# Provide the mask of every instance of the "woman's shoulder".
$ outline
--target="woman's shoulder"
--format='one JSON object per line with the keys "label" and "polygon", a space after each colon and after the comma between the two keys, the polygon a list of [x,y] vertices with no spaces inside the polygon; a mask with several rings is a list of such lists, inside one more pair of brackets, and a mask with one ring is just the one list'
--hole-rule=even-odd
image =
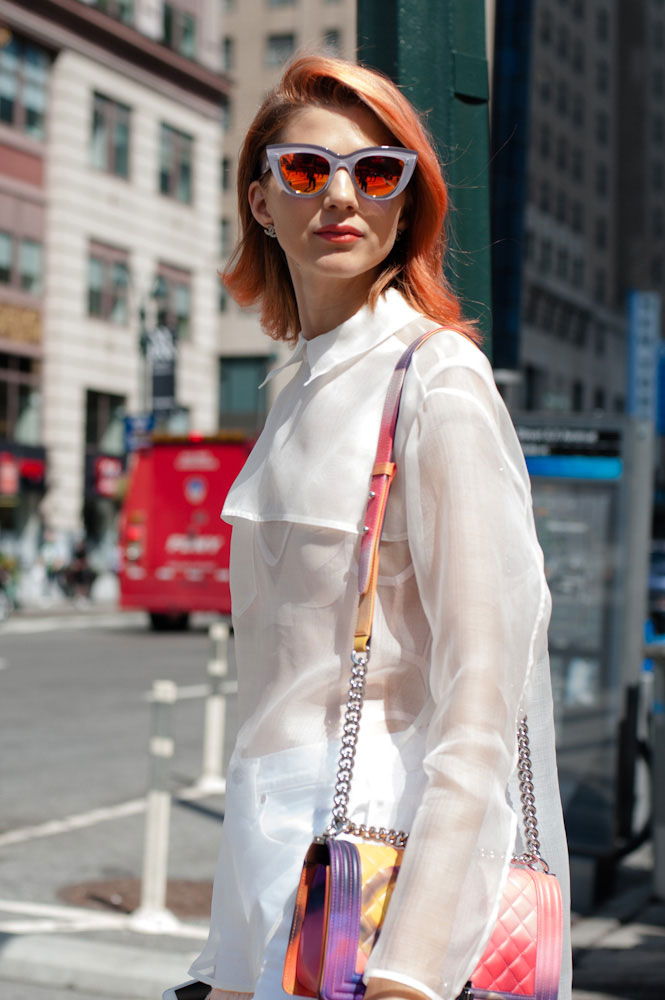
{"label": "woman's shoulder", "polygon": [[435,320],[426,316],[419,315],[394,335],[406,348],[427,332],[432,334],[414,353],[410,366],[414,371],[424,391],[435,387],[443,381],[448,383],[476,381],[496,391],[491,365],[484,351],[462,331],[452,326],[443,326]]}

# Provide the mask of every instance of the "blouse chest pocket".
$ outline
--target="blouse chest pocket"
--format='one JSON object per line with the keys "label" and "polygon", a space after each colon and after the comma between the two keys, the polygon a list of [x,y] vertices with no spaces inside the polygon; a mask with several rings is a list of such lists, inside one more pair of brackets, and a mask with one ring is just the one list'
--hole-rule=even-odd
{"label": "blouse chest pocket", "polygon": [[[353,555],[353,538],[346,533],[326,528],[283,522],[272,522],[257,525],[256,571],[260,578],[265,577],[266,605],[270,594],[278,594],[282,613],[288,605],[306,608],[323,608],[331,605],[344,594]],[[260,582],[259,589],[265,593]]]}

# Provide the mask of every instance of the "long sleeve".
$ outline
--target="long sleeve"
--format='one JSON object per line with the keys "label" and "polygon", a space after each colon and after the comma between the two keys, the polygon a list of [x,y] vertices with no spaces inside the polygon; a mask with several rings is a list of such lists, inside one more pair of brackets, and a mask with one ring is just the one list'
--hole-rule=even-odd
{"label": "long sleeve", "polygon": [[478,961],[493,926],[507,869],[515,844],[516,816],[507,791],[516,756],[516,723],[525,702],[530,671],[544,649],[550,604],[532,518],[528,480],[516,436],[483,361],[471,367],[451,363],[425,382],[416,415],[405,438],[400,475],[404,476],[409,545],[419,594],[431,634],[429,684],[434,710],[428,727],[425,766],[427,781],[384,927],[365,975],[395,980],[440,1000],[452,1000],[459,994]]}

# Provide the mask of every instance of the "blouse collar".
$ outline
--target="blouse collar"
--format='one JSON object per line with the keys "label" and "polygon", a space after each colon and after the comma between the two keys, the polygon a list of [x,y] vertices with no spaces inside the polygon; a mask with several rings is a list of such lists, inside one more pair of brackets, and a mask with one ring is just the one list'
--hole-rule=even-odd
{"label": "blouse collar", "polygon": [[262,385],[290,366],[307,360],[310,373],[304,384],[308,384],[314,379],[326,374],[336,367],[365,353],[419,316],[418,312],[409,305],[397,289],[389,287],[379,298],[373,311],[367,303],[351,317],[333,329],[307,341],[300,332],[296,347],[287,361],[269,372]]}

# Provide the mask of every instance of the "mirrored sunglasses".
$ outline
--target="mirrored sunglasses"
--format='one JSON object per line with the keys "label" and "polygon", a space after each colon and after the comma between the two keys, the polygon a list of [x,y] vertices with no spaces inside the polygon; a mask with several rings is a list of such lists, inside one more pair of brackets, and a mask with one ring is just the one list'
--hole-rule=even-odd
{"label": "mirrored sunglasses", "polygon": [[339,168],[344,167],[348,172],[356,189],[363,197],[385,200],[395,197],[403,191],[413,175],[418,155],[416,151],[397,147],[384,146],[365,148],[346,155],[338,155],[319,145],[282,143],[267,145],[266,150],[268,165],[274,177],[286,192],[301,197],[313,197],[325,192]]}

